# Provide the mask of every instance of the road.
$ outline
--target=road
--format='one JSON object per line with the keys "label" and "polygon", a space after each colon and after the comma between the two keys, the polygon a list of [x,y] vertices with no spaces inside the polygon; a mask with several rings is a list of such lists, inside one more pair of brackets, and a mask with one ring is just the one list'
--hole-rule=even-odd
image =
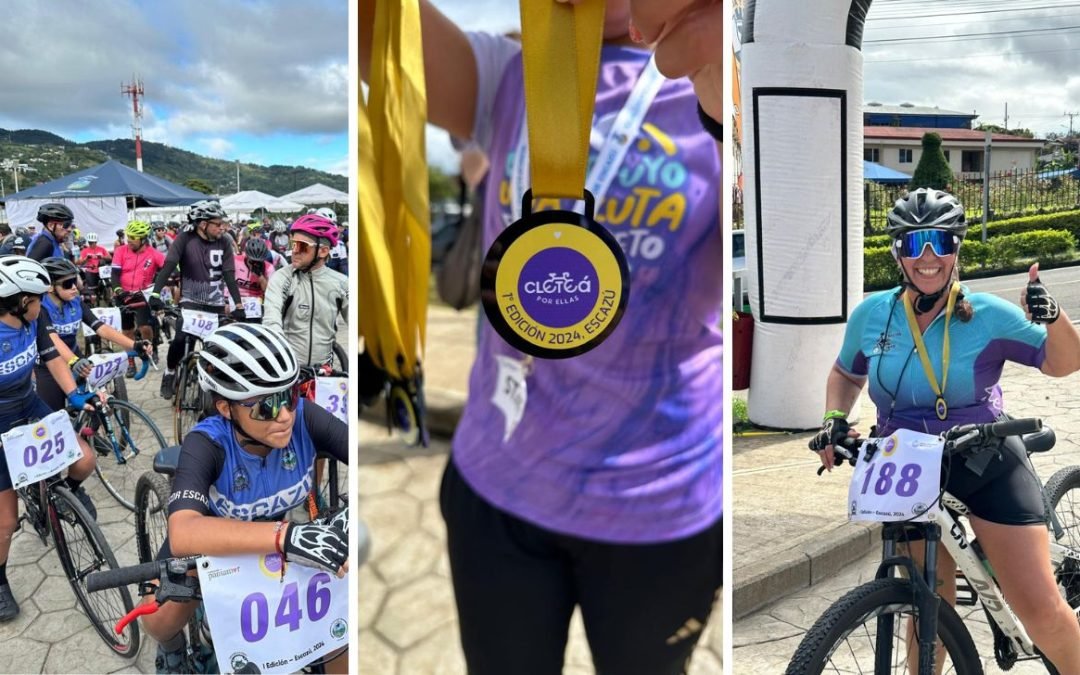
{"label": "road", "polygon": [[[1067,267],[1040,272],[1040,279],[1052,294],[1073,322],[1080,321],[1080,267]],[[983,279],[976,279],[963,282],[974,292],[990,292],[1014,303],[1018,303],[1020,295],[1028,282],[1028,274],[1024,273]]]}

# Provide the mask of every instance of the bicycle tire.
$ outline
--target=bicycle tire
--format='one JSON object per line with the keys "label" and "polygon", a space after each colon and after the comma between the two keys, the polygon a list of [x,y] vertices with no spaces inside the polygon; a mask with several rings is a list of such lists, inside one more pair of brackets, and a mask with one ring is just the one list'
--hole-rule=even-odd
{"label": "bicycle tire", "polygon": [[92,448],[98,453],[98,460],[95,465],[95,472],[107,491],[123,506],[130,511],[135,511],[135,492],[139,478],[144,472],[152,470],[154,455],[166,445],[164,436],[151,417],[139,407],[125,401],[110,401],[108,414],[119,449],[126,461],[122,464],[117,461],[112,442],[106,433],[105,427],[98,422],[90,440]]}
{"label": "bicycle tire", "polygon": [[[1069,466],[1056,471],[1047,482],[1044,489],[1052,509],[1055,513],[1064,531],[1063,537],[1058,542],[1075,551],[1080,551],[1080,466]],[[1062,566],[1054,571],[1059,587],[1070,607],[1074,609],[1080,606],[1080,566],[1071,560],[1066,560]]]}
{"label": "bicycle tire", "polygon": [[113,652],[122,657],[135,657],[139,652],[140,637],[137,622],[131,622],[119,636],[113,629],[118,620],[134,608],[129,588],[123,587],[89,593],[85,586],[85,578],[89,573],[119,567],[113,552],[99,527],[75,496],[65,486],[57,485],[52,487],[52,498],[49,513],[57,553],[69,582],[82,609],[101,638]]}
{"label": "bicycle tire", "polygon": [[167,508],[171,487],[170,481],[166,476],[150,471],[140,476],[135,489],[135,512],[136,546],[140,564],[155,560],[158,553],[167,535]]}
{"label": "bicycle tire", "polygon": [[185,357],[177,371],[174,404],[174,428],[176,445],[182,444],[184,435],[200,420],[204,406],[204,396],[198,382],[196,363],[197,354],[193,353]]}
{"label": "bicycle tire", "polygon": [[331,363],[333,369],[339,371],[347,373],[349,372],[349,362],[347,353],[344,347],[335,341],[332,346],[333,348],[333,359]]}
{"label": "bicycle tire", "polygon": [[[914,615],[913,591],[908,581],[894,577],[875,580],[853,589],[828,608],[805,635],[792,658],[786,671],[787,675],[819,675],[827,666],[830,672],[875,672],[875,626],[865,627],[859,637],[864,639],[869,649],[856,650],[850,643],[844,650],[838,649],[866,622],[887,614],[892,616],[894,633],[907,624],[903,617]],[[951,661],[952,669],[942,668],[942,672],[962,675],[981,674],[983,670],[974,642],[955,609],[943,601],[939,607],[937,635],[945,646],[947,667]],[[896,660],[907,652],[901,646],[893,644],[894,673],[907,673],[906,659]],[[863,657],[861,669],[848,665],[847,659],[860,658],[860,653]],[[834,655],[841,665],[834,662]]]}

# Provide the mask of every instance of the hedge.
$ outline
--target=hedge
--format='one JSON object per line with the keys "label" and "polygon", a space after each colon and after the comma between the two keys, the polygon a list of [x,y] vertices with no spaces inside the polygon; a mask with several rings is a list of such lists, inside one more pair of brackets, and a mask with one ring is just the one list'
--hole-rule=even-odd
{"label": "hedge", "polygon": [[[1035,215],[994,221],[987,223],[987,236],[988,242],[993,237],[1035,230],[1064,230],[1072,234],[1075,238],[1080,239],[1080,211],[1067,211],[1049,214]],[[889,235],[873,235],[864,238],[864,249],[887,247],[890,243]],[[969,232],[964,246],[968,246],[974,241],[981,243],[981,223],[969,223]]]}

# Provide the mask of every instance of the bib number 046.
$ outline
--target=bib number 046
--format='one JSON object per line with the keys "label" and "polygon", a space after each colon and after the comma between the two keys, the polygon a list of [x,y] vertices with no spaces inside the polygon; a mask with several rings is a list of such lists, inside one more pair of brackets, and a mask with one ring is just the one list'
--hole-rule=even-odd
{"label": "bib number 046", "polygon": [[[299,582],[286,583],[273,611],[273,627],[288,627],[290,632],[298,630],[306,614],[309,621],[319,621],[325,617],[330,608],[331,594],[326,586],[332,580],[327,573],[319,573],[308,580],[302,601]],[[240,614],[241,633],[246,641],[252,643],[260,641],[268,635],[271,617],[270,599],[263,592],[255,592],[246,596],[241,603]]]}

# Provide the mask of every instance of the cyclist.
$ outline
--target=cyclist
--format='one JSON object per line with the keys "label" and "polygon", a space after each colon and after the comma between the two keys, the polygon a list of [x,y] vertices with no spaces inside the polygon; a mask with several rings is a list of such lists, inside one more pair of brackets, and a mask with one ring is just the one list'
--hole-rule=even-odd
{"label": "cyclist", "polygon": [[[17,227],[13,234],[4,237],[3,242],[0,246],[0,255],[4,255],[13,253],[14,242],[19,238],[22,238],[23,242],[22,248],[25,250],[30,238],[28,231],[25,227]],[[24,253],[19,254],[24,256]]]}
{"label": "cyclist", "polygon": [[281,220],[275,220],[273,226],[273,234],[271,238],[271,246],[273,251],[283,256],[288,256],[289,244],[290,240],[287,231],[288,228],[285,222]]}
{"label": "cyclist", "polygon": [[243,245],[243,254],[235,255],[235,272],[241,298],[255,298],[259,301],[257,313],[246,312],[248,319],[261,323],[263,299],[268,282],[274,271],[274,266],[270,261],[271,252],[268,248],[266,241],[259,236],[252,236],[247,239]]}
{"label": "cyclist", "polygon": [[[78,394],[70,367],[81,367],[79,359],[63,346],[57,347],[50,338],[48,316],[41,314],[43,296],[50,288],[50,280],[43,266],[29,257],[12,255],[0,258],[0,345],[5,346],[0,351],[0,430],[6,432],[28,420],[42,418],[54,412],[34,391],[32,379],[35,361],[43,362],[73,407],[82,407],[93,399],[93,395]],[[0,622],[10,621],[18,615],[19,607],[12,593],[6,574],[6,567],[12,537],[18,525],[18,503],[4,453],[0,452]],[[70,466],[65,483],[95,519],[96,509],[81,484],[94,470],[95,456],[81,436],[77,438],[83,457]]]}
{"label": "cyclist", "polygon": [[29,244],[29,238],[23,235],[19,235],[17,234],[10,243],[11,247],[10,253],[21,256],[25,256],[27,248]]}
{"label": "cyclist", "polygon": [[[151,349],[151,342],[145,339],[135,340],[103,323],[81,299],[78,286],[78,268],[66,258],[46,258],[42,264],[50,278],[49,292],[42,297],[42,305],[50,321],[49,331],[58,347],[62,344],[75,356],[82,358],[77,339],[81,324],[86,323],[97,335],[118,345],[129,352],[138,352],[148,359]],[[37,394],[53,411],[62,409],[65,405],[65,397],[62,389],[45,364],[39,364],[35,370]],[[133,357],[129,356],[129,366],[133,368]],[[82,367],[77,363],[74,369],[78,370]]]}
{"label": "cyclist", "polygon": [[84,283],[97,294],[103,283],[100,272],[102,265],[107,266],[111,263],[112,257],[108,250],[99,244],[99,237],[95,232],[89,232],[86,237],[86,246],[81,249],[78,259],[78,263],[82,268]]}
{"label": "cyclist", "polygon": [[65,255],[62,244],[67,238],[73,225],[74,215],[70,208],[61,203],[47,203],[40,207],[37,214],[37,221],[43,223],[43,231],[33,236],[28,249],[28,257],[39,261],[49,257],[61,257]]}
{"label": "cyclist", "polygon": [[152,224],[152,230],[153,234],[148,243],[151,247],[157,250],[163,254],[166,254],[173,240],[167,233],[166,227],[164,222],[158,221]]}
{"label": "cyclist", "polygon": [[[179,556],[283,553],[285,560],[342,576],[348,569],[347,523],[339,519],[330,522],[286,523],[285,513],[303,504],[312,485],[315,451],[329,452],[340,462],[348,463],[348,427],[315,404],[310,405],[295,396],[299,367],[291,349],[280,334],[260,325],[235,323],[220,327],[205,338],[197,365],[200,387],[212,396],[215,414],[198,423],[184,439],[169,501],[168,535],[157,559]],[[184,626],[196,610],[194,603],[166,603],[157,613],[143,618],[144,627],[159,643],[158,670],[169,672],[183,667]]]}
{"label": "cyclist", "polygon": [[[153,285],[156,276],[165,265],[165,257],[157,250],[147,244],[150,231],[149,223],[141,221],[130,221],[124,231],[127,243],[117,247],[112,262],[113,300],[116,305],[131,310],[121,312],[121,326],[124,336],[134,340],[137,331],[141,340],[148,340],[157,347],[156,332],[157,324],[143,291]],[[126,377],[133,377],[135,373],[134,357],[129,359]]]}
{"label": "cyclist", "polygon": [[[1021,300],[1024,311],[990,293],[968,294],[958,281],[958,254],[967,229],[963,206],[952,194],[923,187],[898,200],[888,216],[887,230],[903,280],[901,287],[872,294],[855,308],[848,323],[841,351],[827,379],[825,416],[821,430],[810,443],[827,468],[833,465],[833,444],[843,437],[857,436],[846,417],[867,381],[878,413],[872,435],[886,437],[898,428],[936,434],[958,424],[992,422],[1004,413],[998,380],[1006,360],[1038,368],[1047,375],[1061,377],[1080,370],[1080,334],[1038,279],[1038,263],[1029,270],[1029,284]],[[1053,662],[1060,672],[1080,673],[1080,624],[1059,593],[1048,558],[1049,545],[1041,487],[1021,443],[1009,438],[1001,461],[988,462],[993,451],[951,465],[944,488],[968,505],[970,522],[1006,598],[1041,651]],[[938,548],[938,593],[951,604],[955,604],[955,563],[944,549]],[[910,543],[910,553],[921,566],[925,546],[919,541]],[[921,353],[929,358],[920,368]]]}
{"label": "cyclist", "polygon": [[125,229],[121,229],[116,231],[117,238],[114,243],[112,247],[114,251],[120,246],[124,245],[125,241]]}
{"label": "cyclist", "polygon": [[330,249],[337,244],[337,228],[330,220],[318,215],[312,214],[299,217],[290,228],[292,254],[291,265],[278,271],[268,283],[264,300],[264,324],[283,333],[304,366],[319,366],[330,362],[333,357],[333,346],[336,336],[338,315],[347,318],[348,298],[348,278],[326,267]]}
{"label": "cyclist", "polygon": [[337,216],[335,211],[327,207],[323,207],[316,211],[316,215],[320,215],[333,223],[338,229],[338,239],[336,244],[331,248],[329,257],[326,264],[329,268],[342,274],[347,275],[348,271],[347,260],[347,251],[344,240],[341,237],[341,227],[338,222]]}
{"label": "cyclist", "polygon": [[[183,308],[224,315],[226,303],[225,291],[226,287],[236,309],[232,313],[232,319],[241,320],[245,318],[235,277],[234,246],[231,239],[223,237],[226,214],[217,200],[204,200],[191,205],[188,217],[193,227],[179,235],[170,247],[164,266],[157,275],[150,299],[151,308],[155,311],[162,309],[161,290],[167,284],[173,271],[179,265],[181,277],[179,305]],[[165,372],[162,379],[160,395],[168,400],[174,397],[175,370],[192,337],[177,329],[170,343]]]}

